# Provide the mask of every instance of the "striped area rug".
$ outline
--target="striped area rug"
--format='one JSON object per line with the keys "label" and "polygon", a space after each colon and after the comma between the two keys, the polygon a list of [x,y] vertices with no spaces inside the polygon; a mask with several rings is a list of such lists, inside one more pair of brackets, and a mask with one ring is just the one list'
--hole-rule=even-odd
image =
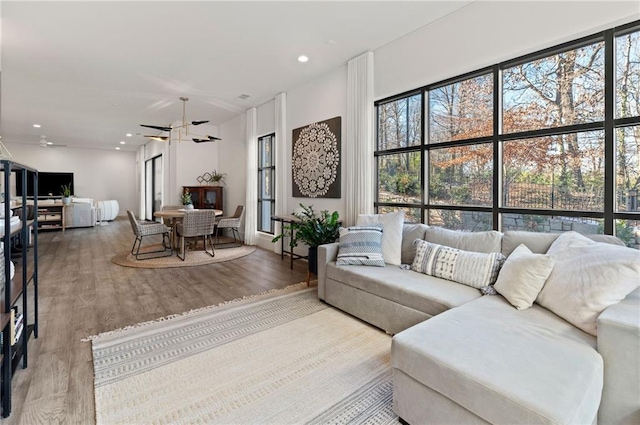
{"label": "striped area rug", "polygon": [[204,309],[169,319],[92,337],[95,377],[96,420],[98,424],[289,424],[297,423],[370,424],[398,423],[392,411],[392,391],[390,357],[391,338],[383,332],[318,301],[315,287]]}

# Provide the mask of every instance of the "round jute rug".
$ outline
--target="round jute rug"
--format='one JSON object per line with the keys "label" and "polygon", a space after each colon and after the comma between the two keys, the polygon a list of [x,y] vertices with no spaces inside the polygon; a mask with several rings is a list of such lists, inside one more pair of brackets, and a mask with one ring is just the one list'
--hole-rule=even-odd
{"label": "round jute rug", "polygon": [[[201,249],[199,250],[187,250],[185,262],[176,256],[176,252],[171,256],[167,257],[139,260],[129,253],[114,256],[111,260],[114,264],[126,267],[141,268],[170,268],[196,266],[205,265],[229,261],[243,257],[252,253],[256,250],[255,246],[241,245],[243,246],[215,250],[215,257],[212,257]],[[147,247],[147,250],[152,250],[159,249],[161,245],[155,245]]]}

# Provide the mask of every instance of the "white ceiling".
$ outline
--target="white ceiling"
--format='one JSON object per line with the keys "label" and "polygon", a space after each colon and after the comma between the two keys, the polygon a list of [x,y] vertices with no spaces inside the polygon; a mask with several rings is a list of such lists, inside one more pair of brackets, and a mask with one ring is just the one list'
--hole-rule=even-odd
{"label": "white ceiling", "polygon": [[[340,66],[361,53],[380,47],[469,3],[451,0],[414,2],[269,2],[150,2],[2,2],[1,75],[1,135],[4,142],[39,144],[40,136],[45,134],[49,141],[70,146],[113,149],[123,140],[128,143],[122,148],[132,150],[148,141],[139,134],[154,134],[152,130],[144,130],[137,124],[167,125],[182,118],[180,96],[188,96],[187,120],[211,120],[211,124],[218,125],[252,107],[266,102],[280,92],[289,90]],[[301,53],[310,57],[309,62],[302,64],[296,60]],[[251,95],[247,100],[238,100],[241,94]],[[34,122],[42,125],[41,129],[33,128]]]}

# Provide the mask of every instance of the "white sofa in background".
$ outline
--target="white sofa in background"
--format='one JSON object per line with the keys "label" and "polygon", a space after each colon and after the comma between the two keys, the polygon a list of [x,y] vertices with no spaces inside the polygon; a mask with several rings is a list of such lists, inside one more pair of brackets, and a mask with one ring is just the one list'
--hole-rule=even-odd
{"label": "white sofa in background", "polygon": [[92,227],[96,225],[97,219],[97,215],[93,199],[89,198],[73,198],[69,206],[65,207],[65,228]]}
{"label": "white sofa in background", "polygon": [[[537,303],[525,310],[517,310],[501,295],[482,295],[480,290],[451,281],[386,264],[385,267],[337,266],[338,243],[319,246],[318,252],[318,295],[320,299],[393,334],[391,353],[395,414],[410,424],[596,424],[639,424],[640,418],[640,288],[630,293],[624,300],[605,309],[597,319],[597,337],[585,332]],[[412,243],[416,238],[469,251],[484,252],[502,252],[506,257],[521,243],[535,253],[545,253],[559,235],[522,232],[487,232],[483,235],[467,233],[469,238],[431,232],[430,240],[428,225],[406,225],[403,232],[402,263],[411,263],[416,253]],[[614,237],[593,235],[593,239],[620,245],[621,241]]]}

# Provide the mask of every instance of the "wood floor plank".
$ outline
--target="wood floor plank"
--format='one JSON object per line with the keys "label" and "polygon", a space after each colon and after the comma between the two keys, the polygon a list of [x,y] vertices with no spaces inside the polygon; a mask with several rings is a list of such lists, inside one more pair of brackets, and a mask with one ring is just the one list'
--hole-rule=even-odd
{"label": "wood floor plank", "polygon": [[306,280],[306,262],[296,261],[292,270],[289,261],[269,251],[259,249],[251,255],[229,262],[187,268],[167,269],[137,269],[118,266],[110,262],[113,256],[130,250],[134,238],[128,221],[120,219],[103,226],[80,229],[68,229],[64,232],[42,232],[39,236],[39,281],[40,337],[29,341],[29,366],[26,370],[19,369],[12,383],[13,410],[10,417],[2,420],[2,425],[47,423],[88,424],[95,423],[91,344],[80,340],[87,336],[150,320],[280,288]]}

